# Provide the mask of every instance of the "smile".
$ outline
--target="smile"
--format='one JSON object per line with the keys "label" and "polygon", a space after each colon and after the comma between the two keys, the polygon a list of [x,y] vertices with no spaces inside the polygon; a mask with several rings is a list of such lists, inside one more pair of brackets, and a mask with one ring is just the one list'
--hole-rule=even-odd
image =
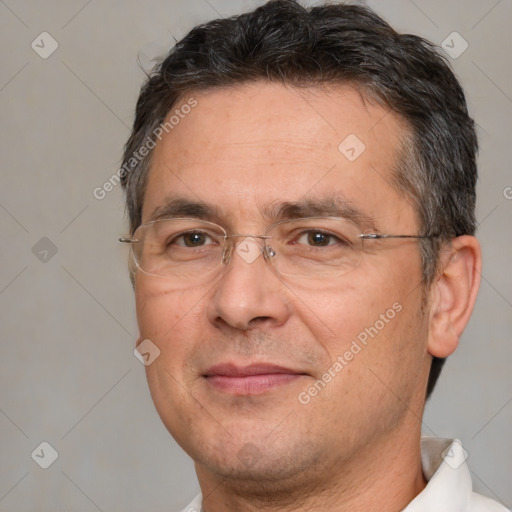
{"label": "smile", "polygon": [[242,367],[231,364],[223,364],[217,365],[209,369],[204,376],[210,385],[216,389],[223,392],[239,396],[248,395],[257,395],[277,388],[298,380],[306,374],[291,369],[273,365],[261,364]]}

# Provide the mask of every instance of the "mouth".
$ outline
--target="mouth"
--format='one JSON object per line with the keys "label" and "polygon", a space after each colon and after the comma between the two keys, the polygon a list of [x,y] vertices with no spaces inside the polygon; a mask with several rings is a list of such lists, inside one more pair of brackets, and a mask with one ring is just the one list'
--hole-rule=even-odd
{"label": "mouth", "polygon": [[257,364],[246,366],[239,366],[229,363],[212,366],[203,376],[210,385],[215,389],[222,392],[234,395],[257,395],[287,385],[300,379],[308,374],[299,371],[284,367],[270,364]]}

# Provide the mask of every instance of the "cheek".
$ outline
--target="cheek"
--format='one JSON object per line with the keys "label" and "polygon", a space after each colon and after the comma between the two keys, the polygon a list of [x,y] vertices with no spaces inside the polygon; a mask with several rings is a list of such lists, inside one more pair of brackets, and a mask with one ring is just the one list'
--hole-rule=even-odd
{"label": "cheek", "polygon": [[170,330],[182,320],[186,317],[187,312],[191,310],[198,299],[192,294],[183,290],[171,290],[165,281],[159,282],[150,277],[143,276],[136,280],[135,292],[137,319],[141,335],[161,335],[165,332]]}
{"label": "cheek", "polygon": [[416,394],[421,393],[424,387],[425,371],[429,370],[426,355],[427,326],[426,319],[420,312],[422,293],[422,286],[417,286],[411,291],[410,283],[406,280],[402,280],[402,285],[375,292],[378,297],[378,304],[367,317],[366,326],[361,332],[365,344],[359,343],[362,349],[353,370],[361,373],[360,377],[368,387],[372,388],[375,402],[396,408],[397,414],[406,404],[410,404]]}
{"label": "cheek", "polygon": [[295,312],[300,318],[301,323],[306,326],[317,343],[322,345],[328,356],[325,362],[328,363],[346,351],[353,340],[362,332],[379,318],[379,314],[384,312],[393,305],[392,294],[373,288],[371,282],[366,282],[363,275],[354,273],[349,280],[347,276],[339,282],[339,286],[324,287],[317,290],[302,290],[296,285],[292,289],[295,300]]}
{"label": "cheek", "polygon": [[191,290],[182,291],[168,290],[164,284],[147,283],[142,279],[138,280],[135,291],[136,299],[137,320],[141,339],[149,339],[159,347],[163,361],[175,369],[185,361],[187,349],[188,351],[204,325],[205,316],[202,312],[204,308],[204,293],[195,292]]}
{"label": "cheek", "polygon": [[187,363],[190,359],[199,336],[204,330],[201,326],[201,317],[204,326],[204,314],[200,314],[204,307],[203,294],[189,290],[172,291],[163,283],[156,283],[143,277],[137,280],[135,289],[137,318],[141,339],[149,339],[159,348],[160,354],[154,362],[146,367],[146,374],[151,394],[156,407],[164,423],[174,436],[177,423],[172,417],[178,408],[185,415],[187,407],[181,408],[180,404],[187,404],[189,397],[184,390],[191,385],[190,373],[187,369]]}
{"label": "cheek", "polygon": [[352,370],[377,365],[386,376],[392,378],[391,372],[397,371],[396,366],[403,363],[414,364],[423,357],[423,341],[417,338],[422,326],[418,314],[422,291],[420,267],[409,259],[402,262],[398,270],[391,265],[373,265],[358,269],[340,281],[339,286],[306,293],[298,289],[294,289],[302,323],[308,326],[313,336],[323,347],[326,356],[324,364],[329,365],[339,357],[347,354]]}

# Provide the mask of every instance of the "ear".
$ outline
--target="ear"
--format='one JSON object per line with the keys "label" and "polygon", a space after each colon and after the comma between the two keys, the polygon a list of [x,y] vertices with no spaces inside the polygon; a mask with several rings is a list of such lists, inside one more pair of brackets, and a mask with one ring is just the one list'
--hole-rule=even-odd
{"label": "ear", "polygon": [[457,347],[459,339],[468,322],[474,306],[480,282],[481,272],[481,252],[479,243],[475,237],[465,235],[453,239],[446,249],[441,250],[440,266],[436,280],[432,283],[429,295],[430,313],[427,349],[432,356],[444,358],[453,353]]}
{"label": "ear", "polygon": [[136,348],[141,344],[142,340],[142,339],[140,336],[136,341],[135,348]]}

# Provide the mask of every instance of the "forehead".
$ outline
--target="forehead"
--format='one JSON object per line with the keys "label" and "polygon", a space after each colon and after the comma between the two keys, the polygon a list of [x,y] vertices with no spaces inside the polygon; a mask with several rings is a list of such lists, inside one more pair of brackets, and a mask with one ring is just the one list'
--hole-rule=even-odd
{"label": "forehead", "polygon": [[[269,205],[340,195],[363,209],[366,203],[369,215],[374,216],[381,207],[384,214],[396,213],[409,206],[397,193],[392,184],[392,170],[398,161],[400,139],[408,133],[405,125],[395,114],[378,105],[370,103],[353,87],[346,85],[317,88],[296,88],[263,82],[255,82],[234,87],[217,89],[192,94],[174,107],[168,118],[175,114],[172,126],[154,149],[143,208],[143,222],[170,196],[214,205],[229,218],[234,212],[242,219],[249,219],[268,209]],[[198,104],[193,108],[180,110],[181,105],[192,101]]]}

